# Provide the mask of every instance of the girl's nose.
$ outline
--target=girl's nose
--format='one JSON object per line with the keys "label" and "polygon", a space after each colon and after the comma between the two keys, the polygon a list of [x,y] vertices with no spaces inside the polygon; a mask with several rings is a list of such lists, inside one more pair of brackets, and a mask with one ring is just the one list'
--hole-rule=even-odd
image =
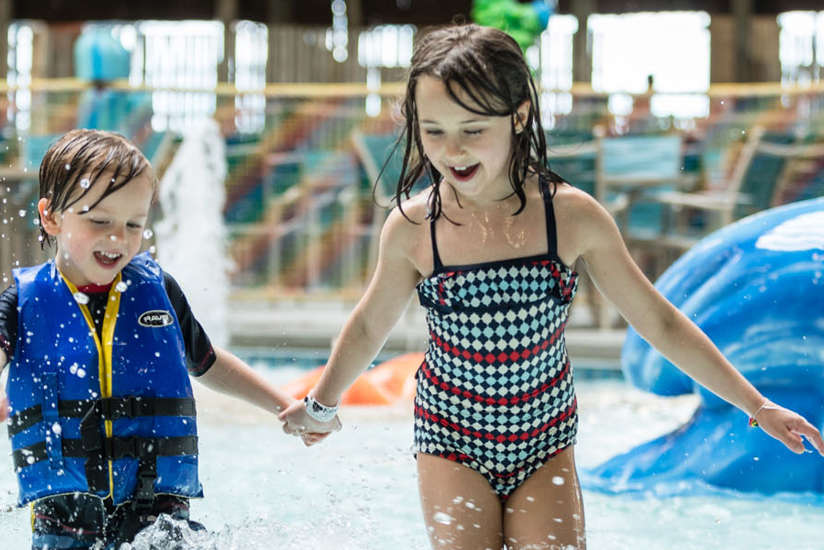
{"label": "girl's nose", "polygon": [[452,159],[460,159],[463,155],[463,146],[461,141],[457,138],[449,138],[446,142],[445,151],[447,158]]}

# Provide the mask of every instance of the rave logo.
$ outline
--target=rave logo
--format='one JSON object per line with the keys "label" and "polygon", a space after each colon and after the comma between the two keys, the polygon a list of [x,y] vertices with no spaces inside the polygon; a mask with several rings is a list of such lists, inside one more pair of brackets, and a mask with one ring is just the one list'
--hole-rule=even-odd
{"label": "rave logo", "polygon": [[154,328],[168,326],[173,323],[173,318],[169,311],[162,310],[151,310],[143,313],[138,317],[138,322],[141,326]]}

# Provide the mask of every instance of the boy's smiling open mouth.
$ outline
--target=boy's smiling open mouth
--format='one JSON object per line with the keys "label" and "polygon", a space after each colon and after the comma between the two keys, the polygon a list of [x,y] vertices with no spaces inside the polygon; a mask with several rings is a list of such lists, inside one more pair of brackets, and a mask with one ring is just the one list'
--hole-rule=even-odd
{"label": "boy's smiling open mouth", "polygon": [[105,267],[110,267],[116,264],[121,257],[122,257],[122,253],[113,252],[95,251],[94,256],[97,262]]}

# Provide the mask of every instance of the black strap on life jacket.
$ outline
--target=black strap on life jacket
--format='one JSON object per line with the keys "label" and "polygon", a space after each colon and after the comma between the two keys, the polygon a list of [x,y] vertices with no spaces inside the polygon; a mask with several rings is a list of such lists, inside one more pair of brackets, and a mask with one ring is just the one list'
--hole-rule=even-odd
{"label": "black strap on life jacket", "polygon": [[[132,501],[136,511],[143,512],[150,508],[154,498],[154,482],[157,477],[156,460],[158,456],[168,456],[197,455],[197,436],[106,438],[103,428],[103,421],[146,416],[196,416],[194,400],[189,398],[113,397],[96,400],[62,401],[58,403],[59,417],[80,417],[80,439],[62,439],[62,451],[64,457],[86,457],[85,470],[90,492],[106,491],[109,486],[108,461],[127,457],[138,458],[137,487]],[[13,451],[13,460],[16,468],[23,468],[48,458],[46,441]],[[42,421],[42,411],[39,404],[15,414],[9,425],[9,437]]]}
{"label": "black strap on life jacket", "polygon": [[[116,420],[123,417],[133,418],[147,416],[196,416],[195,401],[189,398],[131,397],[112,397],[96,400],[62,400],[58,402],[58,416],[66,418],[83,418],[89,410],[89,406],[95,403],[100,403],[100,410],[103,420]],[[41,405],[38,404],[18,412],[9,419],[8,427],[9,437],[33,426],[43,420]]]}

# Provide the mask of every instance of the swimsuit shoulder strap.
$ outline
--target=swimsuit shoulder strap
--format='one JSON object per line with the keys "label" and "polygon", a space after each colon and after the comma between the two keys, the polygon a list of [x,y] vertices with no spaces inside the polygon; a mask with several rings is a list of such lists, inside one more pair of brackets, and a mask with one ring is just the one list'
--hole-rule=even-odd
{"label": "swimsuit shoulder strap", "polygon": [[556,223],[554,210],[552,193],[550,192],[548,179],[540,175],[539,180],[539,184],[545,207],[546,234],[548,246],[548,251],[550,255],[557,255],[557,242]]}
{"label": "swimsuit shoulder strap", "polygon": [[443,266],[439,253],[436,238],[435,221],[433,218],[430,222],[430,235],[432,247],[434,273],[440,272],[442,270]]}

